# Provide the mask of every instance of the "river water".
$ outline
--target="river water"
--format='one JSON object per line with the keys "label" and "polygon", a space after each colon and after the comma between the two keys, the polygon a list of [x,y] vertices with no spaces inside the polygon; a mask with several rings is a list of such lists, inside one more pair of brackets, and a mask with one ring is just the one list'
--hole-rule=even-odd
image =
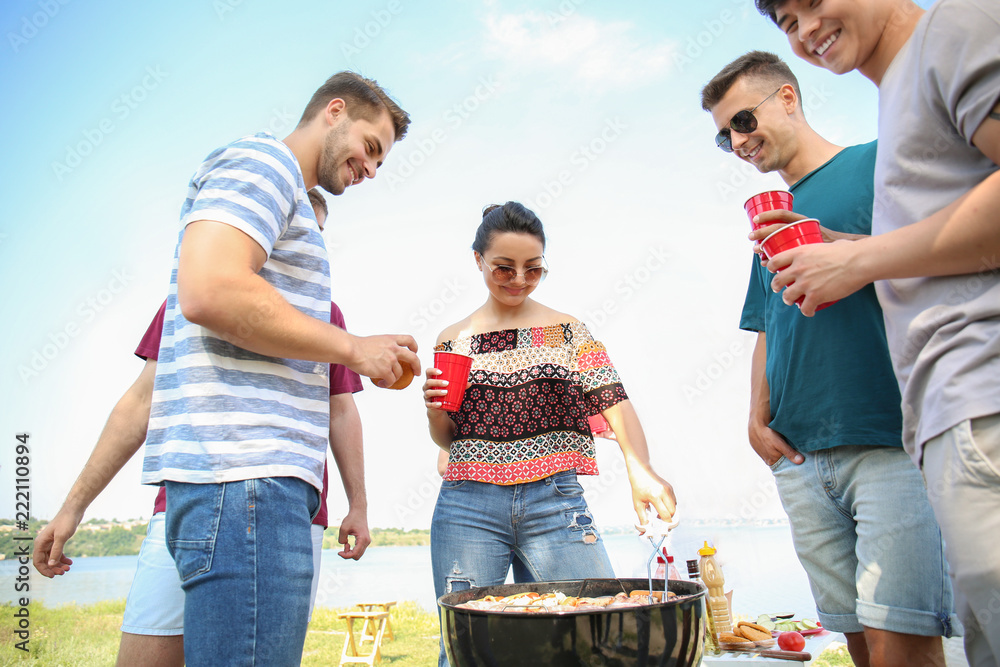
{"label": "river water", "polygon": [[[801,617],[815,617],[815,610],[805,574],[795,556],[788,527],[784,525],[762,527],[705,525],[679,528],[672,536],[672,552],[683,578],[687,578],[685,560],[698,557],[696,552],[705,539],[715,545],[729,589],[733,589],[733,612],[756,616],[761,613],[794,613]],[[359,601],[382,600],[413,600],[429,612],[435,609],[429,547],[370,547],[360,561],[344,561],[332,550],[324,550],[317,604],[330,607],[348,607]],[[135,568],[137,556],[78,558],[67,575],[50,581],[32,570],[30,598],[47,606],[75,603],[84,605],[103,600],[123,598],[127,595]],[[647,557],[652,551],[649,542],[630,535],[606,535],[604,540],[617,575],[624,577],[645,577]],[[16,562],[0,562],[0,578],[11,583],[18,572]],[[12,602],[22,595],[11,584],[0,591],[0,602]]]}

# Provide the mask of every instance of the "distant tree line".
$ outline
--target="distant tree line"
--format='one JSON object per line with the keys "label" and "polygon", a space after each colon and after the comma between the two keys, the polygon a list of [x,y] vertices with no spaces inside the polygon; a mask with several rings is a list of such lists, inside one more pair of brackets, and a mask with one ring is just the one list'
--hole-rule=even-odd
{"label": "distant tree line", "polygon": [[[81,526],[67,544],[64,551],[69,558],[96,556],[138,555],[140,545],[146,534],[146,523],[138,524],[128,528],[118,525],[95,530],[85,529],[91,525],[100,525],[109,523],[92,519]],[[6,559],[14,558],[17,551],[27,543],[33,552],[33,543],[16,537],[35,537],[48,522],[32,518],[28,523],[27,530],[20,530],[12,520],[0,519],[0,551]]]}
{"label": "distant tree line", "polygon": [[[430,546],[430,529],[416,529],[406,530],[391,528],[371,528],[370,532],[372,540],[371,546]],[[343,547],[337,542],[339,527],[332,526],[327,528],[324,534],[323,548],[339,550]]]}
{"label": "distant tree line", "polygon": [[[146,533],[147,523],[137,524],[129,528],[118,525],[91,530],[86,529],[91,526],[105,526],[114,522],[92,519],[83,523],[65,547],[65,554],[71,558],[101,556],[137,555]],[[32,518],[28,523],[27,530],[20,530],[12,519],[0,519],[0,552],[7,559],[13,559],[18,549],[28,544],[29,551],[33,551],[33,541],[15,539],[15,537],[35,537],[48,522]],[[430,531],[426,529],[405,530],[392,528],[385,529],[375,528],[370,531],[372,538],[372,546],[428,546],[430,542]],[[340,527],[328,527],[324,534],[323,548],[340,550],[341,546],[336,542]]]}

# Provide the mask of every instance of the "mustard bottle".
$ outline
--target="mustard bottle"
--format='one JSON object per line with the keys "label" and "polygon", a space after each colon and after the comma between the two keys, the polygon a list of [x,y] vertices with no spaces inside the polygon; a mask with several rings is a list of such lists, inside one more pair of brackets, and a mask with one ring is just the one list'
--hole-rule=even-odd
{"label": "mustard bottle", "polygon": [[732,632],[732,627],[727,599],[724,592],[725,580],[721,569],[715,559],[716,549],[708,545],[705,540],[703,548],[699,550],[701,579],[707,589],[708,632],[712,635],[713,644],[718,645],[719,634],[725,632]]}

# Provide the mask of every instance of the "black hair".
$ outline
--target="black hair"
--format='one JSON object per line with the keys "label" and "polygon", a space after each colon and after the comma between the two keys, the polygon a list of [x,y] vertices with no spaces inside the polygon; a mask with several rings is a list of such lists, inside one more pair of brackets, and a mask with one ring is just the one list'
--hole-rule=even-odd
{"label": "black hair", "polygon": [[495,234],[508,232],[529,234],[535,237],[541,242],[544,251],[545,245],[545,236],[541,221],[534,212],[517,202],[509,201],[502,205],[494,204],[484,208],[482,221],[477,230],[472,248],[482,256],[491,244]]}
{"label": "black hair", "polygon": [[784,1],[782,0],[755,0],[756,7],[760,14],[770,18],[777,25],[776,14],[776,7]]}

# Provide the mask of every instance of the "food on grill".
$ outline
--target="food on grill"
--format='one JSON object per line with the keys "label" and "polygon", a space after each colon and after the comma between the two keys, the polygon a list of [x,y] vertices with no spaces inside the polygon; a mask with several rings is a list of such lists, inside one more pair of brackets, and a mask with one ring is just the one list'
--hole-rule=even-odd
{"label": "food on grill", "polygon": [[[526,592],[500,597],[490,595],[456,605],[456,607],[485,611],[525,612],[529,613],[546,612],[590,611],[605,608],[626,608],[658,603],[662,601],[663,591],[653,591],[651,599],[648,590],[639,589],[628,594],[621,592],[613,596],[587,597],[579,597],[567,596],[559,591],[546,593]],[[677,594],[667,591],[667,599],[677,598]]]}

